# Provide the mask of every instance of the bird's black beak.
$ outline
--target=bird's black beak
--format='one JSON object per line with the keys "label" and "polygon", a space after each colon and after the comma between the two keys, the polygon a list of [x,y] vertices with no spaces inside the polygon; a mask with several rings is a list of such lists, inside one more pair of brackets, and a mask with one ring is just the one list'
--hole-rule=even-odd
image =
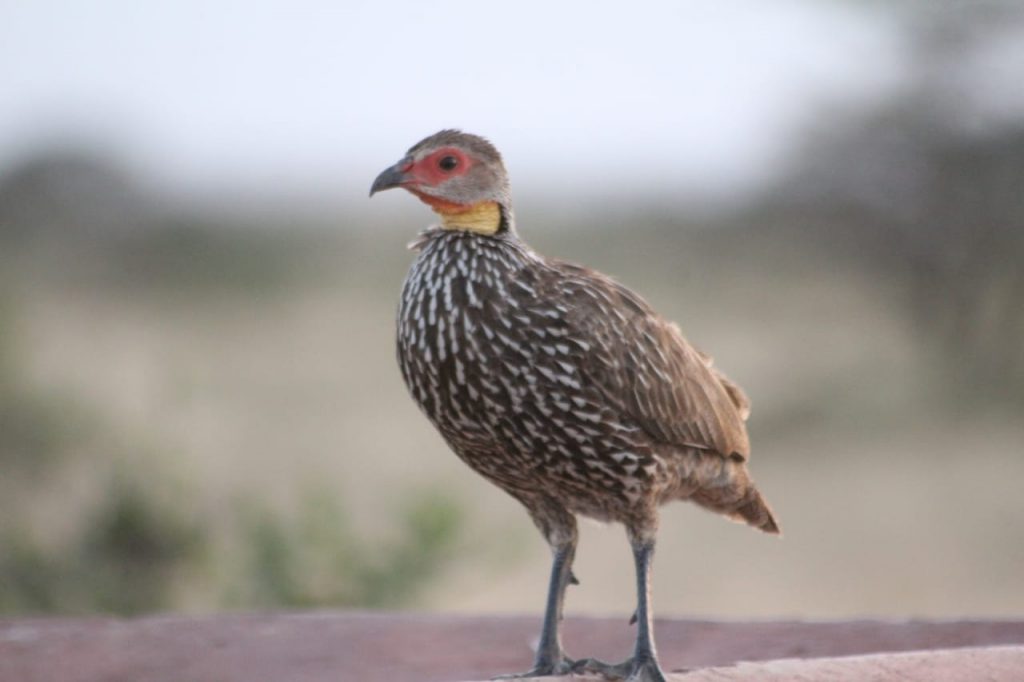
{"label": "bird's black beak", "polygon": [[410,159],[404,159],[380,173],[374,181],[371,187],[369,195],[372,197],[375,193],[386,190],[402,186],[406,182],[412,178],[405,173],[410,164]]}

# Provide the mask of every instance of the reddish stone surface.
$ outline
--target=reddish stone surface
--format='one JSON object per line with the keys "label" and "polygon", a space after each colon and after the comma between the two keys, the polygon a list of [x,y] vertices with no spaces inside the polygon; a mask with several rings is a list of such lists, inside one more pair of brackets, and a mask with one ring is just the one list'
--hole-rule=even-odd
{"label": "reddish stone surface", "polygon": [[[0,619],[0,682],[336,682],[340,680],[411,682],[482,680],[499,673],[527,670],[532,657],[529,645],[538,631],[539,617],[475,617],[447,615],[313,612],[297,614],[244,614],[201,617],[159,616],[134,619]],[[845,656],[872,653],[1024,644],[1024,621],[896,622],[887,621],[726,623],[720,622],[668,620],[657,622],[659,648],[666,670],[704,668],[744,661]],[[568,618],[565,624],[565,643],[571,655],[618,659],[628,655],[634,631],[623,619]],[[995,651],[1001,665],[1014,665],[1014,650]],[[700,670],[680,678],[700,680]],[[819,679],[856,679],[828,676]],[[725,670],[742,671],[743,665]]]}
{"label": "reddish stone surface", "polygon": [[[891,681],[896,682],[1020,682],[1024,676],[1024,646],[921,651],[836,658],[790,659],[752,663],[740,663],[733,666],[698,669],[689,673],[669,676],[672,682],[875,682]],[[574,682],[584,682],[582,678],[575,678]]]}

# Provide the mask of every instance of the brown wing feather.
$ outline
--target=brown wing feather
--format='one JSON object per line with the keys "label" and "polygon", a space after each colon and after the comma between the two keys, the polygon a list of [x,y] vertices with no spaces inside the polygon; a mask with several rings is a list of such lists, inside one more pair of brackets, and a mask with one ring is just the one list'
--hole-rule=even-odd
{"label": "brown wing feather", "polygon": [[741,389],[714,368],[710,357],[699,352],[688,343],[676,325],[661,317],[641,298],[613,280],[583,267],[556,261],[551,263],[561,271],[563,293],[572,294],[574,304],[567,317],[573,335],[584,342],[586,349],[581,360],[581,369],[601,387],[607,399],[638,422],[655,440],[669,444],[702,448],[746,460],[751,452],[744,421],[749,413],[749,401]]}

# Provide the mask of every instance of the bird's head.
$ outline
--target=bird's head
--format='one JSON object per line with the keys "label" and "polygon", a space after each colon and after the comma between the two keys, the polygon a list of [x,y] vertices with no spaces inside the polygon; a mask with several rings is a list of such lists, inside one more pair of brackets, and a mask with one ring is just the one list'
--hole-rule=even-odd
{"label": "bird's head", "polygon": [[442,227],[491,234],[510,229],[512,220],[510,194],[508,179],[500,154],[490,142],[484,138],[456,130],[443,130],[424,139],[412,147],[400,161],[383,171],[375,180],[370,191],[370,196],[378,192],[398,187],[408,190],[430,206],[442,219]]}

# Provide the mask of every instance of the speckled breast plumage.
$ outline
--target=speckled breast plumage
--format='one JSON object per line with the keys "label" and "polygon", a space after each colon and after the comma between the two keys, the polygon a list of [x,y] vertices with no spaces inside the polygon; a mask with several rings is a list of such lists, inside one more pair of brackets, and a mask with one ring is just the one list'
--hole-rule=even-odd
{"label": "speckled breast plumage", "polygon": [[544,494],[556,498],[570,511],[608,520],[621,520],[638,501],[648,499],[653,488],[668,488],[679,481],[641,425],[611,408],[592,374],[605,368],[592,366],[602,339],[583,335],[574,321],[574,308],[600,293],[587,291],[585,278],[575,279],[513,238],[483,237],[464,232],[436,230],[425,233],[419,242],[420,253],[410,271],[403,290],[398,323],[398,359],[411,394],[457,454],[474,469],[520,499]]}

